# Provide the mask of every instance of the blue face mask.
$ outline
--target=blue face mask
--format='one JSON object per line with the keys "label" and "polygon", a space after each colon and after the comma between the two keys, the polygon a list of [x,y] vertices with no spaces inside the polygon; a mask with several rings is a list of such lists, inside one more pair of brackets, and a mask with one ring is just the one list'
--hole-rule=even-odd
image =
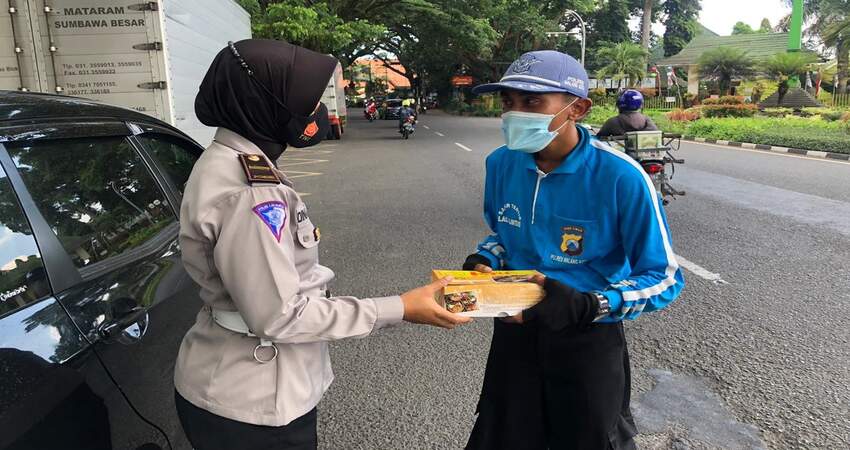
{"label": "blue face mask", "polygon": [[556,114],[551,115],[547,114],[533,113],[510,111],[502,115],[502,130],[508,149],[528,153],[535,153],[541,151],[557,137],[559,130],[570,121],[566,122],[554,131],[548,131],[552,120],[572,105],[579,98],[575,99]]}

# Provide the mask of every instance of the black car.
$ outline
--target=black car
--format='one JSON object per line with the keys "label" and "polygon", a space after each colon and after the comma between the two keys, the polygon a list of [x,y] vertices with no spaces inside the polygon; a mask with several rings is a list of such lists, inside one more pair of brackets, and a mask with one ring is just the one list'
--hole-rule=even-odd
{"label": "black car", "polygon": [[384,102],[383,107],[383,119],[388,120],[393,119],[398,120],[400,117],[400,112],[402,108],[402,100],[398,99],[389,99]]}
{"label": "black car", "polygon": [[197,289],[183,268],[178,240],[179,212],[183,187],[202,148],[179,130],[141,113],[71,97],[0,91],[0,393],[0,449],[189,449],[173,407],[173,369],[179,345],[201,305]]}

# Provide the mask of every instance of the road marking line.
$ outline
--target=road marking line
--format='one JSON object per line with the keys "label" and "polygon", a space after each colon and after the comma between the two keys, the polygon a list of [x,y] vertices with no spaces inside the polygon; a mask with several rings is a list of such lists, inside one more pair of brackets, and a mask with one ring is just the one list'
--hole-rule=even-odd
{"label": "road marking line", "polygon": [[721,275],[710,271],[694,263],[679,255],[676,255],[676,259],[681,267],[686,269],[695,275],[712,282],[715,284],[730,284],[722,279]]}
{"label": "road marking line", "polygon": [[320,154],[332,154],[335,152],[332,150],[326,150],[316,149],[302,150],[293,148],[291,149],[287,149],[284,154],[281,158],[285,158],[293,154],[305,154],[309,155]]}
{"label": "road marking line", "polygon": [[850,165],[850,161],[833,160],[808,157],[803,155],[787,154],[787,148],[773,146],[773,150],[748,149],[741,147],[734,147],[718,145],[705,142],[694,142],[693,144],[701,146],[712,146],[723,149],[734,151],[750,152],[773,156],[800,159],[802,159],[810,161],[846,165]]}
{"label": "road marking line", "polygon": [[320,172],[314,172],[292,171],[284,171],[285,175],[290,179],[306,177],[319,176],[324,174]]}
{"label": "road marking line", "polygon": [[427,125],[423,125],[424,128],[426,129],[430,129]]}
{"label": "road marking line", "polygon": [[308,159],[288,158],[280,158],[284,161],[298,161],[291,163],[278,163],[279,168],[296,166],[300,165],[304,165],[322,163],[328,162],[328,160],[319,160],[321,159],[315,160]]}
{"label": "road marking line", "polygon": [[456,141],[455,145],[456,145],[468,152],[472,152],[472,149],[463,145],[464,144],[458,143]]}
{"label": "road marking line", "polygon": [[439,132],[435,132],[435,134],[439,136],[444,137],[445,135]]}

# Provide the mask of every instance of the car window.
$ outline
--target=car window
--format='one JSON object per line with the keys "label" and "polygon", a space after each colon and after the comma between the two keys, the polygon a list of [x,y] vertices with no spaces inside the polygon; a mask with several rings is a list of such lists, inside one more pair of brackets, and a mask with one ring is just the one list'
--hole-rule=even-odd
{"label": "car window", "polygon": [[148,134],[137,137],[143,144],[151,155],[155,158],[171,180],[174,186],[182,193],[190,175],[194,164],[198,158],[195,153],[190,150],[189,143],[181,142],[174,138],[153,134]]}
{"label": "car window", "polygon": [[[37,206],[84,277],[114,263],[125,263],[134,253],[155,250],[162,239],[159,234],[176,220],[164,196],[139,155],[124,137],[99,138],[47,141],[6,146]],[[112,261],[125,254],[120,261]]]}
{"label": "car window", "polygon": [[0,168],[0,267],[0,316],[10,313],[50,294],[49,285],[43,263],[30,226],[19,204],[10,182],[2,168]]}

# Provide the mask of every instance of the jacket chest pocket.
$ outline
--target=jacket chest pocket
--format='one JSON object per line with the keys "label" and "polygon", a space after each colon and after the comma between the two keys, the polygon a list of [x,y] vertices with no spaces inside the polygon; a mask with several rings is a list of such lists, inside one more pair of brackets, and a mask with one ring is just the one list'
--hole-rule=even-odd
{"label": "jacket chest pocket", "polygon": [[296,223],[296,238],[300,245],[305,248],[312,248],[317,246],[321,239],[319,228],[313,224],[307,213],[306,207],[302,204],[298,208],[295,215]]}
{"label": "jacket chest pocket", "polygon": [[560,268],[571,265],[582,265],[595,258],[601,256],[600,250],[604,247],[600,241],[602,238],[598,220],[576,219],[552,215],[548,221],[546,228],[546,235],[541,239],[543,246],[543,266],[554,268]]}

